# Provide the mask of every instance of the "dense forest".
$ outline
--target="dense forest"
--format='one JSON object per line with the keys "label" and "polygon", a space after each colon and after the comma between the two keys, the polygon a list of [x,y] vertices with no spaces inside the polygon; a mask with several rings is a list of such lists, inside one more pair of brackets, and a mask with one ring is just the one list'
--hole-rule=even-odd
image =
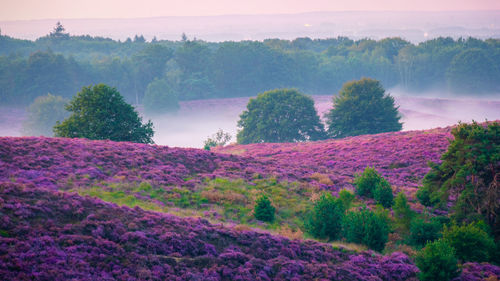
{"label": "dense forest", "polygon": [[322,39],[298,38],[294,40],[269,39],[262,41],[220,42],[216,43],[187,38],[184,33],[180,41],[153,40],[149,43],[140,35],[122,42],[100,37],[74,36],[64,32],[62,25],[58,25],[51,33],[34,41],[16,39],[0,34],[0,99],[2,104],[28,105],[37,97],[50,93],[68,98],[74,95],[85,85],[103,83],[113,86],[131,103],[141,104],[148,85],[157,79],[164,80],[181,100],[249,96],[274,88],[293,87],[309,94],[335,94],[345,82],[363,77],[371,77],[382,82],[385,88],[397,86],[412,92],[421,92],[435,89],[459,94],[478,95],[500,92],[500,39],[481,40],[472,38],[463,39],[437,38],[416,45],[397,37],[378,40],[364,39],[355,41],[345,37]]}

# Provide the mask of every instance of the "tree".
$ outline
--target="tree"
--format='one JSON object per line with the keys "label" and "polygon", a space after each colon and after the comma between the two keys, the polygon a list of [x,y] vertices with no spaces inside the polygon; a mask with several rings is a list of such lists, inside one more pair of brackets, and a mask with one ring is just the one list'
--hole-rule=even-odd
{"label": "tree", "polygon": [[407,231],[410,229],[410,224],[415,214],[411,209],[409,204],[408,203],[406,195],[402,192],[399,192],[395,199],[394,200],[394,207],[393,205],[394,216],[398,225]]}
{"label": "tree", "polygon": [[348,242],[363,244],[374,250],[379,251],[383,250],[388,239],[389,230],[388,215],[384,212],[375,212],[367,209],[365,205],[361,210],[348,212],[344,217],[342,221],[342,228],[344,236]]}
{"label": "tree", "polygon": [[372,134],[395,131],[400,131],[403,124],[399,122],[400,116],[393,97],[385,94],[385,91],[379,81],[367,78],[356,81],[352,81],[344,84],[338,95],[333,100],[333,108],[330,112],[326,114],[329,136],[335,138],[340,138],[365,134]]}
{"label": "tree", "polygon": [[332,196],[332,195],[328,193],[322,195],[315,203],[312,213],[310,215],[307,225],[308,230],[314,237],[321,238],[327,238],[331,240],[339,239],[341,232],[341,223],[345,211],[343,202],[339,199]]}
{"label": "tree", "polygon": [[65,29],[62,24],[58,21],[52,32],[51,32],[49,36],[52,38],[58,38],[56,39],[65,38],[69,38],[69,34],[68,33],[64,33]]}
{"label": "tree", "polygon": [[237,142],[243,144],[269,142],[295,142],[311,140],[318,140],[324,138],[324,132],[323,125],[320,121],[314,106],[314,101],[310,98],[294,89],[277,89],[259,94],[256,98],[251,98],[247,106],[247,110],[242,113],[238,122],[238,127],[242,129],[237,133]]}
{"label": "tree", "polygon": [[427,281],[435,281],[450,280],[459,275],[460,273],[457,263],[457,259],[455,256],[455,250],[445,240],[438,240],[427,244],[425,248],[421,251],[419,253],[416,258],[416,264],[420,270],[420,280]]}
{"label": "tree", "polygon": [[68,101],[62,97],[49,94],[37,97],[33,103],[28,108],[28,116],[23,125],[23,131],[25,135],[40,136],[38,135],[49,136],[53,136],[53,127],[56,123],[61,121],[70,114],[64,109]]}
{"label": "tree", "polygon": [[225,132],[221,129],[219,129],[212,137],[206,138],[208,139],[204,141],[204,148],[205,150],[209,150],[213,147],[226,145],[231,139],[232,138],[230,134]]}
{"label": "tree", "polygon": [[453,225],[449,228],[445,226],[443,233],[443,239],[456,250],[456,255],[458,259],[464,262],[467,261],[484,262],[489,260],[490,256],[490,251],[495,248],[494,240],[483,230],[477,225],[473,223],[468,225]]}
{"label": "tree", "polygon": [[383,178],[374,168],[366,167],[362,174],[358,175],[354,180],[354,184],[356,185],[356,191],[359,196],[364,196],[368,197],[373,198],[379,203],[386,208],[392,207],[393,202],[393,196],[392,189],[388,181]]}
{"label": "tree", "polygon": [[142,124],[142,120],[132,106],[126,103],[123,98],[117,90],[104,84],[100,84],[93,86],[84,87],[70,102],[65,108],[73,114],[54,127],[54,132],[57,137],[84,138],[99,140],[107,139],[114,141],[126,141],[142,143],[153,143],[152,137],[154,136],[153,125],[150,120],[146,124]]}
{"label": "tree", "polygon": [[271,202],[267,196],[261,196],[258,200],[257,198],[256,204],[254,208],[254,215],[256,219],[267,222],[272,222],[274,221],[275,213],[275,208],[276,207],[272,206]]}
{"label": "tree", "polygon": [[177,95],[167,83],[164,79],[156,79],[148,85],[146,91],[143,102],[144,106],[144,112],[148,114],[152,114],[171,113],[176,112],[180,108],[178,99]]}
{"label": "tree", "polygon": [[500,214],[500,188],[498,183],[500,176],[500,125],[497,121],[484,124],[473,123],[471,124],[460,124],[452,130],[453,140],[451,140],[447,151],[441,156],[442,164],[431,163],[431,169],[423,180],[423,193],[428,195],[422,197],[423,201],[444,207],[449,201],[450,195],[454,195],[453,215],[457,221],[473,221],[481,218],[491,227],[496,237],[500,237],[500,223],[498,214]]}

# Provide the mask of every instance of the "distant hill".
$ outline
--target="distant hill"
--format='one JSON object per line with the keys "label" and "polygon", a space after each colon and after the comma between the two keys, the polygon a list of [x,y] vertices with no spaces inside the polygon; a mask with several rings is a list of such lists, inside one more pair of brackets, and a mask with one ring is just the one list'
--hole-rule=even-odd
{"label": "distant hill", "polygon": [[500,11],[475,11],[419,12],[373,12],[351,11],[349,12],[319,12],[295,14],[257,15],[231,15],[196,17],[167,17],[126,19],[55,19],[24,21],[0,21],[0,26],[2,33],[10,36],[27,39],[34,39],[48,34],[58,20],[62,22],[70,34],[100,36],[123,40],[128,37],[132,38],[137,34],[142,34],[150,41],[155,35],[158,39],[179,40],[183,31],[191,38],[195,37],[206,41],[249,40],[261,40],[269,38],[294,39],[298,37],[325,38],[333,38],[339,36],[346,36],[354,39],[367,38],[378,39],[397,36],[413,42],[421,42],[438,36],[489,38],[500,38]]}

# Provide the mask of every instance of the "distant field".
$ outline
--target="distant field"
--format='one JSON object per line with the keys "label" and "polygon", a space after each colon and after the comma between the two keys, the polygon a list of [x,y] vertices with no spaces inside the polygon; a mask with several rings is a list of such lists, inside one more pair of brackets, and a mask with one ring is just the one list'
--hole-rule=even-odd
{"label": "distant field", "polygon": [[[245,109],[249,98],[230,98],[224,99],[197,100],[182,102],[180,111],[174,116],[162,116],[153,119],[156,133],[154,139],[156,144],[180,147],[202,147],[205,139],[214,133],[220,128],[232,134],[234,142],[237,129],[236,124],[240,114]],[[403,130],[417,130],[448,126],[457,123],[458,121],[469,122],[473,119],[479,121],[500,119],[500,100],[446,99],[411,97],[397,97],[396,101],[400,106],[400,110],[402,114]],[[0,111],[0,136],[21,136],[22,123],[26,115],[25,109],[2,107]],[[317,109],[321,116],[332,107],[332,96],[313,96]]]}

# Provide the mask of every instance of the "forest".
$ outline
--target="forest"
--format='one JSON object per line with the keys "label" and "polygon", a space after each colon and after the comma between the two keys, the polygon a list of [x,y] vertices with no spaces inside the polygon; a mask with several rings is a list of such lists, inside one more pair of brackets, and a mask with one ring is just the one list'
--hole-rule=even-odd
{"label": "forest", "polygon": [[141,104],[148,85],[159,79],[182,100],[254,96],[261,91],[277,88],[295,88],[307,94],[332,94],[337,92],[345,82],[364,77],[371,77],[380,81],[388,89],[395,87],[414,93],[437,90],[459,96],[465,95],[477,97],[500,92],[500,39],[483,40],[472,38],[438,38],[415,44],[400,38],[386,38],[381,40],[363,39],[355,41],[345,37],[323,39],[299,38],[293,40],[269,39],[262,41],[218,42],[205,42],[182,34],[179,41],[154,40],[148,43],[141,34],[121,42],[102,37],[76,36],[65,33],[63,25],[59,24],[49,34],[34,41],[17,39],[0,34],[0,99],[2,104],[24,106],[33,102],[36,97],[49,93],[71,99],[83,86],[101,83],[113,86],[132,104]]}

